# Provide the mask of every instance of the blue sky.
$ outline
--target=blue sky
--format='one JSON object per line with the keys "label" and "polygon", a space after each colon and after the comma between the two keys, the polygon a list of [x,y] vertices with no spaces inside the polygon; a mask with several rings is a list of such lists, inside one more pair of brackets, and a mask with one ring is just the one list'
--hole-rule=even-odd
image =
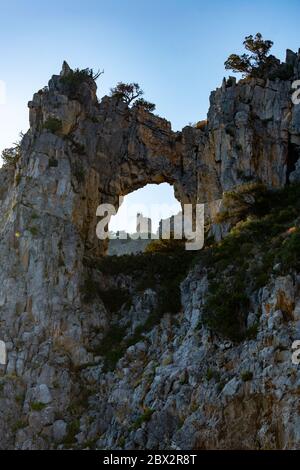
{"label": "blue sky", "polygon": [[119,81],[138,81],[145,91],[145,97],[157,105],[157,113],[171,121],[173,128],[177,130],[189,123],[206,118],[210,91],[218,87],[226,74],[223,63],[231,52],[242,52],[242,41],[245,36],[260,31],[264,37],[274,41],[273,54],[284,60],[286,47],[297,51],[300,46],[299,24],[300,0],[279,1],[259,0],[204,1],[200,0],[54,0],[48,1],[38,0],[2,0],[0,12],[1,17],[0,40],[1,58],[0,81],[5,82],[7,91],[6,105],[0,104],[0,150],[12,144],[17,138],[19,131],[26,131],[28,127],[28,115],[27,104],[35,91],[47,84],[51,75],[59,72],[64,58],[73,67],[104,68],[105,74],[99,78],[98,97],[104,96]]}

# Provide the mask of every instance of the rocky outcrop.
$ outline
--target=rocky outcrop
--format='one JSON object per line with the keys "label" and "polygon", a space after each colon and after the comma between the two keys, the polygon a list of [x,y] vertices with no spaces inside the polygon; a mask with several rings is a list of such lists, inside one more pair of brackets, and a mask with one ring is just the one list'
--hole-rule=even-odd
{"label": "rocky outcrop", "polygon": [[[37,449],[72,446],[89,447],[92,441],[97,447],[174,448],[294,448],[299,447],[299,423],[297,411],[298,372],[291,368],[287,351],[297,325],[298,279],[277,281],[292,283],[292,319],[285,325],[271,299],[277,289],[271,285],[260,293],[257,308],[271,304],[260,319],[260,337],[237,347],[221,340],[211,340],[207,329],[197,330],[196,326],[205,292],[205,278],[195,270],[182,285],[183,310],[174,325],[167,314],[147,335],[146,339],[130,347],[118,364],[116,372],[104,372],[102,359],[91,346],[100,343],[113,319],[99,296],[89,303],[84,303],[84,294],[96,285],[105,286],[108,281],[98,271],[90,285],[91,261],[96,263],[107,247],[96,238],[96,207],[104,201],[118,206],[119,197],[150,183],[170,182],[180,203],[211,202],[221,197],[223,191],[251,178],[260,179],[269,185],[280,186],[297,177],[299,148],[299,108],[291,103],[291,81],[299,76],[299,55],[288,55],[295,75],[288,80],[263,81],[256,79],[238,82],[228,81],[212,94],[207,124],[198,128],[186,127],[180,132],[173,132],[170,123],[138,107],[132,108],[113,98],[105,97],[98,103],[93,79],[83,81],[73,94],[64,79],[70,71],[65,63],[61,75],[52,77],[48,87],[36,93],[30,103],[30,127],[21,144],[21,157],[16,168],[2,168],[0,174],[0,338],[6,342],[9,363],[0,367],[0,448]],[[137,324],[139,316],[144,318],[156,298],[152,292],[144,292],[136,301],[135,307],[122,313]],[[218,371],[220,380],[204,380],[211,365]],[[250,368],[255,380],[245,384],[240,374]]]}
{"label": "rocky outcrop", "polygon": [[[79,439],[88,443],[101,436],[96,445],[100,448],[151,449],[280,449],[299,448],[300,429],[299,402],[299,368],[291,362],[291,345],[299,333],[299,280],[289,276],[274,278],[269,285],[259,291],[254,302],[255,310],[250,312],[247,321],[250,326],[259,321],[257,339],[245,341],[238,346],[212,335],[201,323],[202,308],[207,289],[207,280],[204,271],[196,268],[182,285],[183,312],[174,317],[166,315],[156,327],[139,342],[129,348],[119,362],[115,374],[109,373],[103,376],[97,385],[97,391],[90,399],[91,407],[81,418],[82,427]],[[285,319],[278,303],[280,292],[284,293],[285,301],[293,305],[289,322]],[[95,371],[92,367],[84,376],[88,387],[92,387]],[[131,317],[127,310],[125,321]],[[140,305],[140,315],[145,310]],[[104,396],[108,398],[108,402],[102,400]],[[93,426],[88,424],[93,418]],[[97,376],[101,376],[100,367]]]}
{"label": "rocky outcrop", "polygon": [[286,60],[294,67],[294,75],[288,80],[268,80],[249,78],[236,82],[235,78],[223,79],[222,87],[211,93],[210,108],[208,114],[207,138],[202,145],[199,161],[198,182],[198,198],[208,200],[218,197],[222,192],[246,181],[258,179],[270,186],[281,186],[292,179],[296,161],[299,157],[299,132],[300,128],[299,111],[299,106],[293,104],[291,97],[292,93],[292,82],[299,77],[299,56],[288,51]]}
{"label": "rocky outcrop", "polygon": [[[235,79],[224,80],[222,86],[211,94],[207,125],[198,128],[186,127],[180,132],[172,132],[170,123],[146,111],[141,107],[128,108],[126,104],[115,99],[105,97],[98,103],[95,84],[92,79],[82,84],[75,99],[71,99],[68,89],[61,79],[70,71],[65,64],[60,76],[53,76],[49,83],[49,87],[37,93],[29,104],[31,128],[27,136],[28,142],[25,159],[30,155],[45,155],[50,147],[57,148],[55,156],[47,155],[60,165],[68,156],[75,190],[77,212],[75,216],[78,227],[91,249],[99,249],[99,242],[95,239],[96,207],[103,202],[111,203],[118,207],[120,197],[149,183],[167,182],[173,185],[177,199],[182,203],[211,202],[221,198],[223,191],[250,180],[259,180],[271,186],[281,186],[298,178],[297,166],[300,144],[299,138],[300,124],[299,106],[292,104],[292,82],[299,77],[299,56],[288,51],[287,62],[294,67],[294,73],[289,80],[278,80],[246,79],[236,83]],[[43,127],[53,118],[62,124],[60,131],[54,136]]]}
{"label": "rocky outcrop", "polygon": [[[147,112],[141,107],[130,108],[123,102],[113,98],[104,97],[98,104],[95,84],[92,80],[81,85],[76,99],[70,99],[68,88],[62,81],[67,69],[63,68],[62,75],[52,77],[47,88],[34,95],[33,100],[29,103],[31,128],[26,137],[28,145],[24,145],[24,156],[21,163],[22,167],[26,166],[34,153],[35,166],[40,159],[44,162],[45,168],[51,166],[53,175],[67,169],[61,166],[66,165],[70,174],[74,204],[73,221],[85,241],[86,247],[97,249],[99,242],[96,238],[96,209],[100,203],[110,203],[118,207],[120,197],[149,183],[167,182],[173,184],[177,198],[184,202],[195,202],[196,186],[196,167],[195,158],[191,159],[188,151],[184,157],[182,150],[182,134],[172,133],[170,123],[165,120]],[[54,135],[47,128],[51,122],[60,123],[61,127]]]}

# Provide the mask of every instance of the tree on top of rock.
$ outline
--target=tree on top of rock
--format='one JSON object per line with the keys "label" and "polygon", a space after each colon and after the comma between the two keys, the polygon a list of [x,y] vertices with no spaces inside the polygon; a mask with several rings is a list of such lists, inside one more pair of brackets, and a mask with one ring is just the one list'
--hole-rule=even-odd
{"label": "tree on top of rock", "polygon": [[142,96],[144,92],[140,87],[139,83],[127,83],[119,82],[116,86],[110,90],[110,95],[124,102],[129,106],[137,107],[139,106],[151,112],[155,110],[155,104],[152,103],[145,100]]}
{"label": "tree on top of rock", "polygon": [[268,73],[276,66],[280,63],[275,57],[269,54],[274,42],[270,40],[264,40],[261,33],[257,33],[256,36],[250,35],[246,37],[243,43],[246,50],[251,53],[245,53],[241,55],[231,54],[224,64],[226,69],[232,70],[237,73],[240,72],[246,77],[256,77],[265,78]]}

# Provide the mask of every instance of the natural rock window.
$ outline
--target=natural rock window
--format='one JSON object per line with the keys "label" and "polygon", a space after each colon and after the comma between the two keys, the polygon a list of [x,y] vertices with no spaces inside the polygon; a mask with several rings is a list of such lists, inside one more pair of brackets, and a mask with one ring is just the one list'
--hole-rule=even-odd
{"label": "natural rock window", "polygon": [[121,205],[116,215],[111,218],[109,225],[109,229],[111,233],[111,237],[109,242],[108,255],[112,255],[133,254],[144,251],[151,241],[158,238],[162,219],[167,219],[177,214],[181,211],[181,205],[174,195],[174,189],[169,183],[162,183],[158,185],[149,184],[125,196]]}

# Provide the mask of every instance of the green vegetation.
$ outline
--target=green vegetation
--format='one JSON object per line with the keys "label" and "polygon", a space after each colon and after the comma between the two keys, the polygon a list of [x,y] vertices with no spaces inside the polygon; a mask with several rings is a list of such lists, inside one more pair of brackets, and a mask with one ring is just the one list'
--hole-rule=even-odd
{"label": "green vegetation", "polygon": [[[83,290],[84,296],[88,302],[98,295],[111,313],[116,314],[122,306],[127,307],[132,296],[150,288],[154,290],[157,296],[157,302],[144,324],[137,327],[130,336],[125,327],[111,326],[97,351],[105,360],[104,370],[112,370],[130,345],[135,344],[160,321],[165,313],[175,314],[181,311],[181,299],[180,284],[194,264],[208,273],[208,289],[203,308],[202,322],[216,334],[236,342],[248,339],[255,339],[258,331],[258,320],[249,328],[246,321],[251,305],[251,296],[260,288],[267,284],[274,271],[276,264],[276,274],[286,274],[300,268],[300,185],[291,185],[279,190],[271,190],[259,183],[248,183],[225,195],[225,210],[219,221],[230,221],[233,227],[227,236],[218,243],[207,240],[206,247],[200,252],[185,251],[183,242],[172,240],[157,240],[148,245],[147,252],[136,255],[112,256],[104,257],[99,262],[86,260],[87,266],[95,271],[99,270],[106,276],[126,275],[132,278],[133,291],[109,289],[105,292],[101,292],[92,278],[87,280]],[[206,380],[218,379],[215,371],[207,370]]]}
{"label": "green vegetation", "polygon": [[205,305],[205,312],[203,318],[204,323],[212,329],[233,340],[238,341],[242,339],[243,327],[243,321],[244,319],[242,313],[246,313],[248,305],[248,299],[245,293],[236,291],[235,289],[244,289],[244,285],[237,286],[237,284],[231,286],[229,282],[220,283],[216,282],[210,285],[210,290]]}
{"label": "green vegetation", "polygon": [[131,429],[136,430],[141,427],[144,422],[146,422],[150,421],[151,417],[154,412],[155,411],[149,408],[146,408],[144,412],[135,420],[131,427]]}
{"label": "green vegetation", "polygon": [[124,338],[126,333],[126,329],[117,325],[112,325],[101,342],[100,347],[93,353],[104,357],[104,370],[105,372],[114,370],[116,365],[119,360],[123,355],[129,344],[124,342]]}
{"label": "green vegetation", "polygon": [[219,372],[214,370],[210,368],[209,368],[206,373],[205,377],[207,381],[209,381],[213,379],[217,381],[218,382],[220,378],[220,376]]}
{"label": "green vegetation", "polygon": [[119,311],[124,304],[127,304],[127,306],[130,306],[130,301],[131,297],[127,289],[117,288],[112,288],[108,289],[99,291],[99,295],[105,306],[111,313],[115,313]]}
{"label": "green vegetation", "polygon": [[30,235],[37,236],[39,232],[37,227],[33,226],[29,227],[28,226],[28,231],[32,234]]}
{"label": "green vegetation", "polygon": [[[79,366],[74,366],[74,368],[72,363],[71,366],[74,375],[74,379],[77,383],[77,388],[76,393],[73,398],[66,411],[74,418],[82,414],[84,410],[86,410],[88,406],[89,397],[92,393],[91,388],[86,386],[86,384],[82,380],[80,376],[80,371],[87,366]],[[73,425],[74,427],[75,422],[73,420]]]}
{"label": "green vegetation", "polygon": [[134,103],[134,107],[140,107],[150,112],[151,112],[155,111],[156,107],[156,105],[155,104],[148,101],[143,98],[138,98]]}
{"label": "green vegetation", "polygon": [[83,83],[88,83],[92,81],[96,81],[105,71],[100,72],[100,71],[94,73],[93,69],[88,68],[82,69],[77,68],[73,70],[70,70],[69,73],[61,78],[61,83],[66,87],[69,98],[73,99],[77,99],[80,97],[79,94],[80,88]]}
{"label": "green vegetation", "polygon": [[[246,338],[250,340],[251,339],[255,339],[257,335],[258,331],[259,323],[257,322],[252,325],[253,326],[248,327],[245,334]],[[268,281],[268,279],[265,280],[267,281],[263,284],[266,284]]]}
{"label": "green vegetation", "polygon": [[173,240],[164,240],[160,241],[156,241],[148,245],[146,253],[142,253],[134,256],[128,255],[104,257],[98,265],[98,269],[105,274],[114,275],[122,273],[133,276],[137,280],[136,291],[142,291],[148,288],[154,289],[158,295],[158,307],[155,315],[158,319],[165,313],[176,313],[181,310],[180,291],[180,284],[196,256],[196,252],[189,252],[184,250],[184,244]]}
{"label": "green vegetation", "polygon": [[84,155],[86,152],[85,146],[84,145],[79,143],[74,140],[71,140],[71,143],[74,150],[78,155]]}
{"label": "green vegetation", "polygon": [[51,117],[46,120],[43,127],[53,133],[59,132],[62,128],[62,121],[58,119]]}
{"label": "green vegetation", "polygon": [[300,267],[300,233],[299,226],[295,227],[295,231],[292,227],[289,232],[289,236],[283,239],[279,247],[278,253],[275,261],[280,263],[282,271],[287,272],[292,269],[299,271]]}
{"label": "green vegetation", "polygon": [[99,290],[96,282],[93,280],[91,276],[89,276],[85,281],[83,285],[80,290],[83,298],[83,301],[87,304],[92,302],[98,296]]}
{"label": "green vegetation", "polygon": [[260,32],[255,35],[256,36],[250,35],[246,37],[243,43],[245,48],[248,52],[241,55],[231,54],[225,62],[225,68],[237,73],[242,73],[244,77],[270,78],[272,80],[279,78],[284,80],[290,78],[293,74],[293,67],[288,64],[281,64],[279,60],[272,55],[269,55],[271,49],[273,45],[273,42],[269,40],[264,40]]}
{"label": "green vegetation", "polygon": [[14,147],[10,148],[7,148],[3,150],[1,156],[3,160],[5,166],[11,166],[9,165],[15,166],[20,157],[19,150],[18,148]]}
{"label": "green vegetation", "polygon": [[18,186],[20,184],[22,177],[21,173],[18,173],[15,178],[16,184]]}
{"label": "green vegetation", "polygon": [[250,54],[245,53],[241,55],[231,54],[225,62],[225,69],[233,70],[235,72],[240,72],[247,76],[260,76],[262,71],[268,61],[268,55],[273,45],[273,42],[269,40],[263,40],[261,33],[257,33],[254,38],[253,35],[246,36],[243,44],[246,50],[250,52]]}
{"label": "green vegetation", "polygon": [[121,100],[125,102],[125,103],[129,105],[135,100],[139,98],[143,95],[143,91],[138,83],[126,83],[120,82],[113,88],[111,88],[110,92],[111,96]]}
{"label": "green vegetation", "polygon": [[15,434],[18,430],[23,429],[28,426],[28,421],[25,419],[19,419],[21,420],[17,420],[15,424],[13,425],[12,429]]}
{"label": "green vegetation", "polygon": [[78,419],[76,419],[67,425],[67,434],[64,439],[63,442],[63,443],[66,448],[70,448],[74,444],[76,440],[75,437],[78,433],[80,428],[80,423]]}
{"label": "green vegetation", "polygon": [[258,328],[257,324],[247,329],[246,324],[246,316],[250,302],[250,297],[252,293],[267,283],[272,273],[275,264],[279,264],[281,274],[300,269],[300,229],[299,225],[300,207],[300,185],[291,185],[279,190],[269,190],[261,185],[248,184],[228,194],[225,198],[227,202],[227,209],[220,219],[225,220],[235,221],[235,225],[230,232],[220,243],[211,245],[199,256],[206,257],[205,266],[208,266],[209,289],[204,309],[203,322],[214,331],[234,341],[240,341],[246,338],[254,338]]}
{"label": "green vegetation", "polygon": [[155,252],[164,253],[170,253],[178,251],[179,252],[184,252],[185,248],[183,240],[169,239],[171,240],[165,239],[158,239],[156,240],[152,240],[146,248],[145,251],[147,253],[157,253]]}
{"label": "green vegetation", "polygon": [[121,436],[119,439],[118,443],[119,447],[121,447],[123,449],[125,445],[126,441],[125,436]]}
{"label": "green vegetation", "polygon": [[47,405],[41,402],[33,402],[30,404],[31,410],[36,411],[42,411],[46,406]]}
{"label": "green vegetation", "polygon": [[93,69],[89,68],[81,69],[77,68],[73,70],[68,71],[70,72],[69,73],[61,78],[61,82],[67,85],[74,84],[79,85],[85,82],[89,81],[89,79],[96,81],[99,77],[101,75],[105,72],[104,71],[100,72],[101,71],[94,72]]}
{"label": "green vegetation", "polygon": [[21,404],[19,405],[23,404],[25,397],[24,393],[22,393],[15,396],[15,401],[19,404]]}
{"label": "green vegetation", "polygon": [[17,163],[19,160],[21,156],[21,142],[24,136],[22,132],[21,131],[19,140],[13,144],[13,147],[4,149],[2,152],[1,157],[4,163],[4,166],[11,166],[16,167]]}
{"label": "green vegetation", "polygon": [[250,371],[246,371],[241,374],[241,378],[244,382],[249,381],[253,379],[253,373]]}
{"label": "green vegetation", "polygon": [[48,164],[49,168],[54,167],[58,167],[58,160],[53,157],[51,157],[50,159],[49,157],[49,162]]}
{"label": "green vegetation", "polygon": [[94,301],[98,296],[102,300],[107,310],[111,313],[115,313],[119,311],[122,306],[126,303],[129,305],[130,297],[128,290],[120,288],[116,288],[100,289],[99,285],[93,280],[92,276],[89,276],[85,281],[81,289],[81,293],[83,297],[83,301],[88,304]]}
{"label": "green vegetation", "polygon": [[[125,289],[118,289],[112,288],[104,290],[99,288],[98,284],[90,277],[86,279],[81,291],[85,303],[90,303],[98,297],[102,300],[107,310],[112,314],[117,313],[124,304],[130,305],[130,297],[129,292]],[[100,346],[93,350],[94,354],[103,356],[105,360],[104,369],[107,371],[114,369],[118,361],[122,356],[129,345],[129,342],[123,341],[126,334],[126,329],[117,325],[112,324],[101,342]]]}
{"label": "green vegetation", "polygon": [[[153,250],[150,246],[149,252],[136,255],[111,256],[102,258],[93,268],[99,270],[106,275],[115,275],[122,274],[131,276],[135,284],[134,290],[138,293],[150,288],[157,293],[157,306],[150,314],[144,324],[136,328],[133,334],[125,338],[127,329],[112,325],[95,353],[103,356],[105,360],[104,370],[113,370],[119,360],[130,345],[135,344],[149,331],[157,324],[165,313],[175,314],[181,310],[180,284],[196,256],[196,252],[185,251],[183,242],[171,240],[153,242]],[[107,309],[112,313],[116,313],[124,305],[129,306],[132,295],[126,289],[108,289],[104,291],[100,290],[91,276],[86,281],[82,289],[85,302],[89,302],[98,296],[102,299]]]}
{"label": "green vegetation", "polygon": [[134,107],[141,107],[150,112],[154,111],[156,106],[152,103],[145,100],[142,96],[144,92],[140,87],[139,83],[127,83],[119,82],[115,87],[111,89],[111,96],[116,98],[121,101],[125,102],[129,107],[132,103]]}
{"label": "green vegetation", "polygon": [[224,222],[228,221],[232,222],[236,222],[250,215],[260,216],[266,213],[272,209],[271,205],[272,201],[268,196],[268,190],[264,184],[255,182],[250,182],[240,186],[235,190],[229,191],[224,194],[223,203],[226,210],[220,213],[216,218],[216,222]]}

